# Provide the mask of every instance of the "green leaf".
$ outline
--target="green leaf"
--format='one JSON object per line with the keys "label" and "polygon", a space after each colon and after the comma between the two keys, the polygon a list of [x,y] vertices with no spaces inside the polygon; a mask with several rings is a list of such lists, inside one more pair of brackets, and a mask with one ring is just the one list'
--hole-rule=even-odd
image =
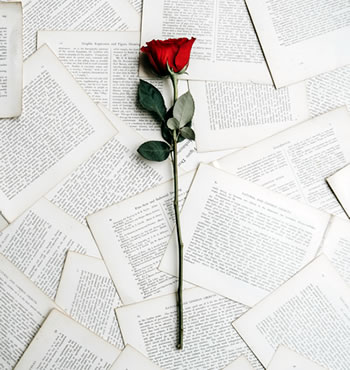
{"label": "green leaf", "polygon": [[173,143],[172,131],[167,127],[167,126],[165,122],[162,122],[161,127],[161,132],[163,139],[169,143],[171,146]]}
{"label": "green leaf", "polygon": [[178,120],[175,118],[169,118],[167,122],[167,127],[172,130],[175,130],[180,128],[180,124]]}
{"label": "green leaf", "polygon": [[194,113],[194,101],[192,96],[190,92],[188,90],[188,92],[179,97],[174,106],[173,115],[180,123],[180,128],[184,127],[184,126],[192,120]]}
{"label": "green leaf", "polygon": [[148,160],[161,162],[167,159],[171,151],[171,150],[168,144],[164,142],[160,141],[150,141],[143,143],[137,150],[139,154],[143,157]]}
{"label": "green leaf", "polygon": [[138,96],[139,102],[143,108],[149,111],[157,114],[159,118],[163,121],[166,115],[166,109],[165,105],[164,100],[159,90],[151,84],[143,80],[140,80],[138,91]]}
{"label": "green leaf", "polygon": [[180,132],[183,137],[190,140],[195,140],[195,132],[189,127],[184,127],[180,129]]}

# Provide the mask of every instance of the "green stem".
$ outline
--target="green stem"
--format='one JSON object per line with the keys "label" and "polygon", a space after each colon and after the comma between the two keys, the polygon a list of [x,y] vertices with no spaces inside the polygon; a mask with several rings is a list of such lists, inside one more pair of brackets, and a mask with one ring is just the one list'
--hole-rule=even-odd
{"label": "green stem", "polygon": [[[183,349],[183,245],[181,232],[180,217],[179,207],[178,192],[178,163],[177,142],[178,138],[177,134],[177,130],[173,130],[173,164],[174,186],[174,205],[176,225],[177,237],[179,253],[179,263],[178,286],[177,296],[178,318],[178,338],[177,349]],[[178,80],[177,75],[172,73],[170,76],[173,84],[174,92],[174,105],[178,97]]]}
{"label": "green stem", "polygon": [[177,138],[176,129],[173,132],[173,139],[174,143],[173,146],[174,156],[173,160],[174,182],[174,204],[176,225],[178,245],[179,251],[179,267],[178,288],[177,295],[178,317],[178,341],[177,348],[182,350],[183,346],[183,289],[183,245],[181,232],[180,217],[178,195],[178,176],[177,143]]}

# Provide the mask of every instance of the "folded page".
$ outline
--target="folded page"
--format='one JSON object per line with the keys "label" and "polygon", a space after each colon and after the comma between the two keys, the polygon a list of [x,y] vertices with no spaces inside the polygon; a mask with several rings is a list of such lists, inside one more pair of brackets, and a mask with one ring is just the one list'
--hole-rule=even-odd
{"label": "folded page", "polygon": [[239,333],[264,366],[267,367],[279,345],[284,345],[326,368],[334,370],[347,369],[350,362],[349,342],[350,332],[350,286],[342,280],[326,257],[320,256],[274,292],[233,323]]}
{"label": "folded page", "polygon": [[22,4],[19,2],[1,2],[0,5],[0,88],[0,118],[11,117],[15,117],[20,115],[22,110],[22,62],[23,58],[22,53]]}
{"label": "folded page", "polygon": [[22,357],[15,368],[17,370],[21,369],[25,370],[30,369],[74,369],[78,370],[93,369],[109,369],[120,353],[120,350],[108,343],[85,328],[64,314],[56,310],[52,310],[48,317]]}
{"label": "folded page", "polygon": [[0,188],[0,210],[7,220],[11,222],[32,204],[45,194],[114,135],[116,131],[105,116],[80,87],[47,46],[44,46],[24,62],[24,94],[23,99],[24,109],[20,118],[3,120],[0,126],[0,144],[2,151],[0,170],[1,183]]}
{"label": "folded page", "polygon": [[140,17],[129,2],[126,0],[120,0],[116,1],[110,0],[81,0],[77,1],[63,0],[59,2],[51,0],[22,0],[24,21],[24,56],[27,57],[35,51],[37,31],[46,29],[59,30],[98,31],[121,30],[134,30],[136,31],[140,29]]}
{"label": "folded page", "polygon": [[[247,10],[244,0],[209,0],[195,1],[179,0],[175,2],[168,0],[143,0],[141,46],[154,39],[164,39],[181,37],[196,38],[191,55],[190,64],[188,71],[189,75],[184,75],[181,77],[197,80],[215,80],[264,83],[272,84],[270,76],[256,35]],[[142,62],[139,75],[150,76],[149,72],[144,69]]]}
{"label": "folded page", "polygon": [[124,347],[119,327],[114,310],[121,305],[121,301],[109,276],[103,260],[73,252],[68,252],[61,278],[55,301],[63,309],[74,319],[113,345],[121,349]]}
{"label": "folded page", "polygon": [[125,125],[106,109],[101,107],[105,113],[120,133],[108,142],[97,152],[81,165],[51,191],[47,194],[47,198],[83,224],[87,216],[98,211],[144,191],[172,177],[172,169],[170,161],[158,162],[145,161],[137,152],[137,148],[145,141],[135,131]]}
{"label": "folded page", "polygon": [[243,356],[241,356],[231,364],[223,369],[226,370],[252,370],[254,369],[251,365],[249,361]]}
{"label": "folded page", "polygon": [[232,315],[237,318],[246,311],[247,307],[223,297],[199,288],[184,290],[183,298],[184,302],[184,347],[180,352],[176,347],[177,321],[177,309],[175,293],[135,304],[122,307],[116,310],[125,343],[131,345],[143,353],[152,361],[163,369],[176,370],[182,369],[191,370],[199,369],[203,370],[222,369],[243,354],[254,364],[253,369],[261,370],[262,368],[250,350],[232,327]]}
{"label": "folded page", "polygon": [[127,345],[111,368],[110,370],[162,370],[142,354],[131,346]]}
{"label": "folded page", "polygon": [[46,294],[53,299],[55,298],[63,267],[67,251],[70,250],[98,257],[100,256],[99,252],[90,232],[87,227],[82,225],[71,217],[67,215],[60,209],[44,198],[42,198],[28,210],[5,229],[0,235],[0,252],[20,270],[37,286]]}
{"label": "folded page", "polygon": [[347,109],[343,107],[295,126],[240,151],[215,162],[215,166],[225,170],[245,179],[256,183],[294,199],[302,201],[327,212],[340,215],[346,217],[342,209],[325,181],[327,177],[350,162],[350,116]]}
{"label": "folded page", "polygon": [[1,333],[0,340],[0,365],[1,369],[12,370],[15,365],[31,341],[50,311],[54,308],[58,308],[52,300],[48,297],[28,279],[13,265],[4,257],[0,253],[0,285],[1,289],[0,300],[0,329]]}
{"label": "folded page", "polygon": [[[174,292],[177,288],[177,280],[172,276],[158,270],[158,266],[166,248],[169,238],[174,227],[173,182],[169,181],[153,188],[134,197],[123,201],[88,217],[87,221],[100,250],[114,283],[124,304],[134,303],[149,298]],[[192,181],[193,173],[189,173],[179,177],[179,202],[181,208]],[[172,262],[176,265],[176,259]]]}
{"label": "folded page", "polygon": [[[184,257],[183,261],[184,279],[193,284],[200,286],[246,305],[252,306],[288,279],[316,256],[330,218],[328,214],[311,207],[207,165],[200,165],[181,213],[182,235],[184,246]],[[160,270],[176,275],[176,235],[173,233],[160,266]]]}
{"label": "folded page", "polygon": [[350,190],[349,186],[350,182],[350,165],[348,165],[343,168],[334,174],[327,178],[327,182],[332,189],[336,197],[340,203],[346,213],[350,218]]}
{"label": "folded page", "polygon": [[260,41],[276,87],[285,86],[350,63],[350,50],[343,46],[347,44],[350,35],[350,14],[347,1],[338,0],[333,1],[325,0],[312,1],[296,0],[292,1],[284,0],[246,0],[247,5]]}
{"label": "folded page", "polygon": [[206,151],[221,150],[231,148],[244,147],[309,118],[305,88],[304,84],[299,84],[276,90],[273,86],[250,83],[207,81],[189,81],[189,87],[196,103],[196,109],[193,121],[195,126],[197,147],[199,151]]}
{"label": "folded page", "polygon": [[270,363],[266,370],[328,370],[321,366],[284,346],[279,346]]}
{"label": "folded page", "polygon": [[321,252],[327,256],[330,260],[339,273],[346,282],[350,283],[350,268],[349,270],[350,262],[350,221],[342,219],[338,217],[332,217],[331,221],[326,232],[321,249]]}

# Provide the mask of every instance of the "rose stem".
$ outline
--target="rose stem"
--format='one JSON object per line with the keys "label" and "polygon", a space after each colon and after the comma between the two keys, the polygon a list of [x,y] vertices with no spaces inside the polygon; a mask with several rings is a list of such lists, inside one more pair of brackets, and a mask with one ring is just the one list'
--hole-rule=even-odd
{"label": "rose stem", "polygon": [[[174,154],[173,159],[174,183],[174,204],[176,225],[178,245],[179,251],[179,264],[178,287],[177,296],[178,318],[178,338],[177,349],[183,349],[183,299],[182,295],[183,291],[183,244],[181,232],[180,217],[178,197],[178,176],[177,143],[178,137],[177,130],[173,130],[173,150]],[[174,105],[178,97],[178,80],[176,74],[171,74],[171,77],[174,89]]]}

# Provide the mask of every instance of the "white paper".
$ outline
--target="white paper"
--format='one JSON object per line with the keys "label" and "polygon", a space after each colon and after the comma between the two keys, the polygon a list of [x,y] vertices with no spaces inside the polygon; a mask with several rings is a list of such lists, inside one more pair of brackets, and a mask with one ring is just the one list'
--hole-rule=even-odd
{"label": "white paper", "polygon": [[[246,305],[252,306],[288,279],[316,256],[329,221],[330,215],[311,207],[207,165],[200,165],[181,213],[182,235],[184,246],[184,257],[183,261],[184,279],[192,284],[200,286]],[[176,236],[174,232],[160,266],[161,270],[176,276]]]}
{"label": "white paper", "polygon": [[[192,51],[187,75],[181,77],[193,80],[212,80],[252,82],[272,84],[271,79],[258,41],[247,10],[244,0],[197,0],[193,1],[181,0],[174,2],[170,0],[143,0],[141,46],[154,39],[163,39],[185,37],[196,37]],[[140,75],[145,76],[151,76],[146,63],[141,62]]]}
{"label": "white paper", "polygon": [[[173,182],[169,181],[153,188],[134,197],[123,201],[88,217],[87,221],[97,243],[115,285],[124,304],[128,304],[174,292],[177,288],[177,279],[172,276],[158,270],[158,266],[166,248],[169,238],[174,227]],[[192,181],[193,173],[189,173],[179,177],[179,195],[181,208]]]}
{"label": "white paper", "polygon": [[24,64],[24,95],[23,99],[24,109],[20,118],[3,120],[0,126],[0,144],[2,151],[0,170],[1,183],[0,190],[0,210],[7,220],[11,222],[25,210],[54,186],[114,135],[116,131],[105,116],[84,92],[47,46],[43,46],[32,57],[28,58]]}
{"label": "white paper", "polygon": [[325,179],[336,171],[350,162],[350,116],[347,109],[343,107],[293,127],[215,162],[215,166],[247,180],[258,184],[297,200],[304,202],[327,212],[346,217],[341,207],[326,183]]}
{"label": "white paper", "polygon": [[273,78],[276,87],[281,87],[297,82],[350,63],[350,50],[346,47],[350,34],[350,14],[347,1],[338,0],[314,0],[263,0],[259,1],[251,0],[246,0],[246,2]]}
{"label": "white paper", "polygon": [[326,257],[321,256],[307,266],[269,296],[232,323],[242,337],[264,366],[267,367],[279,345],[284,345],[326,368],[334,370],[347,369],[350,362],[349,342],[350,332],[350,290],[349,285],[345,283],[337,273]]}
{"label": "white paper", "polygon": [[97,336],[64,314],[56,310],[52,310],[48,317],[15,368],[17,370],[21,369],[25,370],[30,369],[74,369],[78,370],[93,369],[109,369],[120,353],[118,349]]}
{"label": "white paper", "polygon": [[270,363],[266,370],[326,370],[325,368],[320,366],[314,362],[295,352],[284,346],[279,346]]}
{"label": "white paper", "polygon": [[253,370],[253,368],[247,359],[243,356],[241,356],[231,364],[223,369],[226,370]]}
{"label": "white paper", "polygon": [[350,165],[348,165],[343,168],[327,178],[327,182],[332,189],[336,197],[340,203],[349,218],[350,216],[350,190],[349,186],[350,182]]}
{"label": "white paper", "polygon": [[0,5],[0,118],[11,117],[15,117],[20,115],[22,110],[22,50],[22,6],[20,2],[8,2],[10,3],[1,2]]}
{"label": "white paper", "polygon": [[58,2],[54,0],[23,0],[24,34],[24,57],[26,58],[35,51],[37,31],[42,30],[66,30],[89,31],[131,30],[136,31],[140,29],[140,17],[127,0],[120,0],[116,1],[110,0],[81,0],[77,1],[63,0]]}
{"label": "white paper", "polygon": [[124,347],[119,327],[114,310],[117,307],[121,305],[121,301],[111,280],[103,260],[73,252],[68,252],[61,278],[55,301],[63,309],[74,319],[111,344],[121,349]]}
{"label": "white paper", "polygon": [[63,267],[67,251],[70,250],[98,257],[100,256],[99,252],[90,232],[87,227],[82,225],[47,200],[42,198],[28,210],[5,229],[0,235],[0,252],[8,259],[32,281],[37,286],[46,294],[53,299],[55,298]]}
{"label": "white paper", "polygon": [[3,216],[3,214],[2,216],[0,212],[0,233],[3,230],[9,225],[7,221]]}
{"label": "white paper", "polygon": [[176,348],[177,324],[177,308],[175,294],[164,296],[139,303],[122,307],[116,310],[125,343],[129,344],[144,354],[152,361],[163,369],[176,370],[195,370],[199,369],[203,370],[222,369],[234,360],[242,355],[246,356],[253,365],[254,369],[259,370],[263,369],[253,354],[233,329],[231,323],[233,319],[240,316],[248,308],[238,303],[199,288],[185,290],[183,294],[184,304],[184,348],[180,351]]}
{"label": "white paper", "polygon": [[52,190],[48,193],[47,198],[83,224],[87,216],[98,211],[137,194],[167,180],[172,177],[172,169],[170,161],[158,162],[145,161],[137,152],[137,148],[145,141],[136,132],[126,126],[105,108],[101,107],[110,120],[118,130],[118,134]]}
{"label": "white paper", "polygon": [[0,298],[0,329],[1,333],[0,340],[0,368],[6,370],[11,370],[13,368],[49,313],[51,309],[58,308],[53,301],[49,298],[29,280],[13,265],[4,257],[0,253],[0,287],[1,291]]}
{"label": "white paper", "polygon": [[350,283],[350,221],[342,219],[338,217],[332,217],[331,221],[324,238],[321,250],[321,252],[327,256],[330,260],[339,273],[346,282]]}
{"label": "white paper", "polygon": [[110,370],[160,370],[160,368],[149,360],[143,355],[138,351],[131,346],[127,345],[111,368]]}
{"label": "white paper", "polygon": [[274,134],[309,118],[307,103],[306,90],[304,84],[299,84],[276,90],[273,86],[260,84],[232,82],[204,81],[189,81],[189,87],[196,103],[195,115],[193,120],[196,134],[197,147],[200,152],[244,147]]}

